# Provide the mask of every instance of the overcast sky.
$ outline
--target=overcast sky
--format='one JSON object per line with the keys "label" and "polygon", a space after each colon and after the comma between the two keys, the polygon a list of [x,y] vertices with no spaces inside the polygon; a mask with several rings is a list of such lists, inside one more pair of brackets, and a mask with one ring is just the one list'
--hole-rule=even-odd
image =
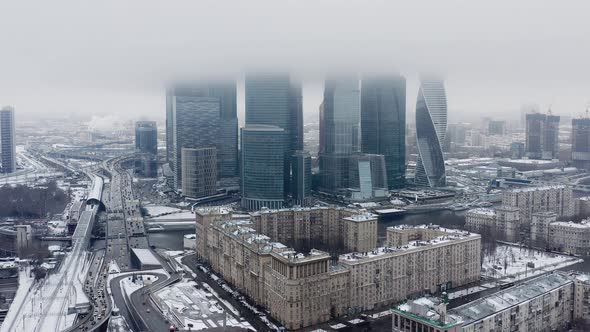
{"label": "overcast sky", "polygon": [[341,70],[360,72],[400,72],[408,77],[408,112],[414,112],[419,72],[432,72],[444,75],[451,118],[477,119],[482,115],[508,116],[519,110],[521,103],[534,101],[546,110],[551,104],[554,114],[581,115],[590,100],[590,1],[501,0],[493,1],[395,1],[247,0],[135,1],[123,0],[79,1],[0,1],[0,105],[12,104],[21,118],[51,113],[64,116],[78,114],[154,119],[164,119],[164,83],[173,77],[200,78],[216,74],[240,76],[244,70],[289,70],[304,81],[304,110],[307,117],[315,117],[321,100],[323,73]]}

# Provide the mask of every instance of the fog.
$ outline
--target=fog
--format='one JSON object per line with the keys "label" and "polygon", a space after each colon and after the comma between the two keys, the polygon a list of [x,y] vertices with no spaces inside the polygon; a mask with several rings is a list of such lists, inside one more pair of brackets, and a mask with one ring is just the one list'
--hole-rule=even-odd
{"label": "fog", "polygon": [[[524,102],[537,102],[544,111],[550,106],[555,114],[576,115],[583,113],[590,99],[590,23],[588,16],[590,5],[587,1],[569,1],[565,2],[532,0],[479,2],[475,1],[302,1],[220,1],[94,1],[1,1],[0,9],[0,105],[15,105],[18,117],[59,116],[76,116],[90,119],[91,115],[155,119],[164,119],[164,84],[173,79],[198,79],[219,75],[241,78],[246,70],[287,70],[304,82],[304,110],[307,121],[316,117],[322,94],[322,80],[326,73],[340,71],[363,73],[403,73],[408,79],[408,113],[413,112],[420,73],[435,73],[445,77],[451,119],[475,120],[484,115],[507,118],[514,115]],[[238,97],[244,96],[241,83]],[[243,113],[242,97],[238,103]]]}

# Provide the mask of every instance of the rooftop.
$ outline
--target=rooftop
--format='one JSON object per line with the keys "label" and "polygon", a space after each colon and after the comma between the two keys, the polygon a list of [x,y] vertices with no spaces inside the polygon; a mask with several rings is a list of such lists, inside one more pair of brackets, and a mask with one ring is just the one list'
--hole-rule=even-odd
{"label": "rooftop", "polygon": [[576,223],[572,221],[564,222],[559,221],[550,223],[551,226],[557,226],[573,228],[582,229],[590,229],[590,220],[587,219],[580,222],[581,223]]}
{"label": "rooftop", "polygon": [[490,216],[494,216],[496,215],[495,210],[488,208],[476,208],[468,211],[469,214],[474,214]]}
{"label": "rooftop", "polygon": [[441,312],[446,310],[445,305],[441,299],[436,297],[427,296],[413,300],[410,300],[401,304],[396,307],[392,308],[396,312],[405,314],[430,324],[441,327],[448,327],[462,323],[462,318],[454,315],[446,315],[445,322],[441,321]]}
{"label": "rooftop", "polygon": [[349,217],[343,218],[345,220],[356,222],[372,221],[377,220],[377,215],[371,213],[365,212],[366,213],[361,213],[353,215]]}
{"label": "rooftop", "polygon": [[564,185],[549,185],[545,186],[527,187],[512,189],[507,192],[512,192],[516,193],[523,192],[531,192],[543,190],[558,189],[564,189],[567,187]]}
{"label": "rooftop", "polygon": [[572,282],[572,279],[565,274],[560,273],[547,274],[523,283],[518,286],[501,291],[480,299],[471,302],[448,311],[449,316],[456,316],[462,319],[463,325],[467,325],[485,318],[486,317],[514,306],[531,300],[552,290],[566,285]]}

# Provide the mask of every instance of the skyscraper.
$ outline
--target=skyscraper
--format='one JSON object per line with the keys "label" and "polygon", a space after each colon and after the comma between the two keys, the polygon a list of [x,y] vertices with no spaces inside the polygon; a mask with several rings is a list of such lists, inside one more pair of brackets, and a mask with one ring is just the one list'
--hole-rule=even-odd
{"label": "skyscraper", "polygon": [[156,155],[157,153],[157,125],[155,121],[137,121],[135,125],[135,147],[136,151],[143,153],[150,153]]}
{"label": "skyscraper", "polygon": [[559,144],[558,142],[560,117],[559,116],[536,113],[526,114],[526,156],[532,159],[545,159],[549,160],[559,158]]}
{"label": "skyscraper", "polygon": [[7,106],[0,109],[0,157],[1,169],[3,173],[11,173],[16,171],[16,162],[15,139],[14,107]]}
{"label": "skyscraper", "polygon": [[[167,138],[167,157],[175,174],[175,186],[178,190],[181,185],[181,147],[197,148],[212,147],[216,148],[218,171],[218,178],[232,178],[238,176],[238,125],[236,99],[236,82],[214,81],[179,85],[167,91],[167,126],[166,130]],[[182,119],[176,119],[179,115]]]}
{"label": "skyscraper", "polygon": [[352,77],[343,78],[331,79],[325,81],[324,98],[320,112],[321,143],[319,156],[320,176],[320,190],[334,194],[340,190],[349,187],[349,159],[352,154],[360,151],[360,92],[357,79]]}
{"label": "skyscraper", "polygon": [[289,136],[285,130],[277,126],[263,125],[248,125],[241,129],[242,173],[241,183],[242,197],[242,207],[249,210],[257,210],[263,207],[274,208],[283,208],[286,194],[285,187],[285,173],[287,160],[285,153],[289,144],[288,140]]}
{"label": "skyscraper", "polygon": [[586,171],[590,171],[590,118],[582,118],[572,119],[572,161],[574,166],[581,169],[585,169]]}
{"label": "skyscraper", "polygon": [[311,167],[311,155],[306,151],[296,151],[291,160],[292,179],[291,184],[292,199],[294,204],[302,206],[310,205],[311,200],[311,186],[312,182]]}
{"label": "skyscraper", "polygon": [[370,154],[358,153],[351,156],[349,160],[350,165],[349,172],[349,187],[355,190],[351,193],[354,199],[369,199],[374,197],[375,189],[379,189],[383,192],[386,193],[388,182],[386,170],[386,162],[384,156],[379,154]]}
{"label": "skyscraper", "polygon": [[216,194],[217,168],[217,154],[215,146],[206,148],[182,148],[182,192],[184,196],[195,198],[210,196]]}
{"label": "skyscraper", "polygon": [[445,186],[446,182],[444,158],[442,150],[442,142],[444,142],[447,128],[447,106],[445,89],[442,80],[430,80],[422,79],[418,95],[416,107],[416,132],[418,151],[418,158],[416,166],[415,183],[422,186],[436,187]]}
{"label": "skyscraper", "polygon": [[[286,196],[290,191],[291,173],[291,166],[290,159],[294,152],[303,148],[303,125],[302,102],[301,85],[296,82],[291,82],[289,74],[265,73],[247,74],[245,81],[245,91],[246,101],[245,105],[246,117],[246,126],[259,125],[275,126],[284,130],[287,137],[287,145],[285,145],[283,153],[285,160],[284,165],[285,169],[282,173],[284,176],[284,184],[283,188]],[[246,169],[241,171],[245,173]]]}
{"label": "skyscraper", "polygon": [[406,95],[406,80],[402,75],[387,76],[364,79],[362,83],[361,96],[361,143],[363,153],[374,154],[384,155],[388,181],[387,188],[392,189],[402,188],[405,184],[405,173],[406,169],[405,158]]}
{"label": "skyscraper", "polygon": [[157,126],[155,121],[138,121],[135,125],[135,150],[136,154],[135,159],[135,170],[138,175],[148,177],[153,177],[157,176]]}

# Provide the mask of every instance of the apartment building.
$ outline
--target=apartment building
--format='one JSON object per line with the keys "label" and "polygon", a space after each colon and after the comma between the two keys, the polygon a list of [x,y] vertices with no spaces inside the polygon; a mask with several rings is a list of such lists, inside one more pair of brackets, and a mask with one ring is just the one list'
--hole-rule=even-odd
{"label": "apartment building", "polygon": [[530,238],[532,246],[543,247],[547,247],[549,243],[549,236],[550,224],[556,221],[557,217],[556,213],[552,212],[537,212],[532,214],[532,218],[530,230]]}
{"label": "apartment building", "polygon": [[[271,220],[284,218],[284,211],[253,213],[250,220],[234,220],[225,210],[199,209],[195,212],[197,216],[196,247],[197,255],[207,262],[215,272],[266,309],[288,329],[297,329],[324,322],[352,311],[358,312],[396,303],[414,294],[421,294],[427,289],[432,293],[479,281],[481,241],[480,235],[463,231],[446,229],[435,226],[418,226],[419,231],[411,231],[412,227],[406,226],[405,237],[397,242],[395,247],[389,246],[357,251],[340,255],[337,262],[333,262],[327,252],[313,249],[307,254],[299,253],[268,236],[257,232],[256,227],[276,231],[278,225],[273,222],[263,222],[261,215]],[[376,220],[371,216],[356,213],[339,222],[350,235],[356,232],[359,239],[351,241],[349,245],[364,246],[376,242]],[[332,217],[337,209],[328,210],[327,215]],[[420,236],[409,236],[412,232],[426,235]],[[367,236],[370,230],[374,230],[374,237]],[[317,213],[323,209],[308,209]],[[281,234],[282,230],[273,234]]]}
{"label": "apartment building", "polygon": [[502,199],[502,206],[507,207],[519,208],[520,212],[520,219],[522,224],[526,225],[530,225],[533,213],[547,211],[556,213],[558,217],[573,215],[573,208],[572,189],[564,185],[550,185],[552,186],[529,187],[514,189],[503,192]]}
{"label": "apartment building", "polygon": [[548,247],[552,249],[568,253],[587,256],[590,255],[590,220],[585,220],[580,223],[568,222],[554,222],[550,223],[549,228]]}
{"label": "apartment building", "polygon": [[452,309],[447,310],[447,302],[442,299],[431,297],[420,298],[402,303],[392,308],[392,331],[397,332],[417,331],[448,332],[482,332],[505,331],[552,331],[567,330],[575,320],[581,319],[588,320],[590,311],[589,301],[590,297],[590,276],[576,273],[568,274],[561,272],[554,272],[527,281],[517,286],[503,290]]}
{"label": "apartment building", "polygon": [[520,237],[520,210],[513,207],[501,207],[496,209],[482,208],[477,208],[468,211],[466,215],[466,228],[476,233],[494,235],[496,238],[511,242],[517,242]]}

